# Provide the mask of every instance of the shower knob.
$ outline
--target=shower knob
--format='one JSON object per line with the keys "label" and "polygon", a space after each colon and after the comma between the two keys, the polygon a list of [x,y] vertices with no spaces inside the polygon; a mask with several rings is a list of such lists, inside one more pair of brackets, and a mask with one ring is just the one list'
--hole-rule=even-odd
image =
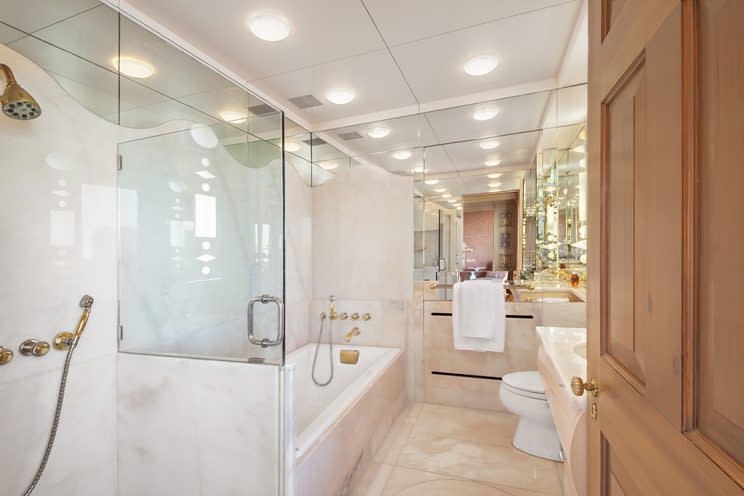
{"label": "shower knob", "polygon": [[0,346],[0,365],[4,365],[8,363],[13,359],[14,355],[13,351],[10,349]]}
{"label": "shower knob", "polygon": [[49,343],[42,341],[34,339],[28,339],[21,344],[19,348],[20,353],[25,356],[33,356],[40,357],[44,355],[49,351],[50,347]]}

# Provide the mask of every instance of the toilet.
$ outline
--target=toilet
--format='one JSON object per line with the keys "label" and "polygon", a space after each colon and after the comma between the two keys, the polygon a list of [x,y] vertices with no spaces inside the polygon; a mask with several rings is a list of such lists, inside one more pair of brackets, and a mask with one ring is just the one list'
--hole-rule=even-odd
{"label": "toilet", "polygon": [[535,456],[556,461],[563,461],[563,454],[559,437],[556,430],[545,392],[543,379],[538,371],[522,371],[507,374],[503,376],[499,394],[502,403],[507,410],[519,417],[517,428],[513,440],[513,445],[522,451]]}

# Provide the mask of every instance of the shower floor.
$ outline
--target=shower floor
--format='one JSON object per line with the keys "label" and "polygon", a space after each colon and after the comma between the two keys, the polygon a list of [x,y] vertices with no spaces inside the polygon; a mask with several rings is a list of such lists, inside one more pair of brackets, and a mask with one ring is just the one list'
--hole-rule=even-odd
{"label": "shower floor", "polygon": [[353,496],[446,496],[455,494],[463,496],[562,496],[563,464],[530,456],[514,448],[511,444],[518,418],[508,413],[458,408],[440,405],[417,403],[408,405],[397,419],[375,456],[373,462],[360,480]]}

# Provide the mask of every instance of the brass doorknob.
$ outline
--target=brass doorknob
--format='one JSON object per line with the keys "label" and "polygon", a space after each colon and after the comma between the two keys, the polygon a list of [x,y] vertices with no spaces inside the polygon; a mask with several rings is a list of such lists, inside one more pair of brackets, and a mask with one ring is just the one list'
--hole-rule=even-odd
{"label": "brass doorknob", "polygon": [[593,396],[597,396],[599,392],[599,381],[595,378],[590,379],[586,384],[579,376],[574,376],[571,381],[571,389],[573,393],[577,396],[582,396],[586,390],[587,391],[591,392]]}

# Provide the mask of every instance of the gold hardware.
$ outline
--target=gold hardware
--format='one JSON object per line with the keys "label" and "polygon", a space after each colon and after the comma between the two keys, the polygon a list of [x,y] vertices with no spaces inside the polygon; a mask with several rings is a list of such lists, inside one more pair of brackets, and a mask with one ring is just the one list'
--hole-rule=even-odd
{"label": "gold hardware", "polygon": [[53,340],[52,345],[55,349],[59,351],[63,351],[69,349],[74,337],[74,333],[65,331],[66,332],[61,332],[56,335]]}
{"label": "gold hardware", "polygon": [[574,376],[571,381],[571,389],[573,393],[577,396],[582,396],[585,391],[590,391],[595,398],[599,394],[599,384],[597,379],[593,378],[586,383],[578,376]]}
{"label": "gold hardware", "polygon": [[591,419],[596,422],[598,415],[598,405],[596,401],[593,401],[591,408]]}
{"label": "gold hardware", "polygon": [[362,316],[362,320],[365,321],[367,321],[371,319],[372,317],[370,313],[364,313]]}
{"label": "gold hardware", "polygon": [[359,320],[360,316],[360,314],[355,312],[350,315],[351,320],[355,320],[353,321]]}
{"label": "gold hardware", "polygon": [[436,282],[430,282],[429,285],[428,284],[430,290],[434,290],[437,289],[438,285],[438,283]]}
{"label": "gold hardware", "polygon": [[359,350],[340,350],[340,359],[341,363],[348,364],[357,364],[359,357]]}
{"label": "gold hardware", "polygon": [[321,312],[320,316],[321,320],[325,320],[327,317],[327,316],[326,312]]}
{"label": "gold hardware", "polygon": [[348,314],[346,312],[342,312],[342,313],[337,315],[337,318],[340,320],[345,320],[348,318]]}
{"label": "gold hardware", "polygon": [[69,349],[71,345],[76,345],[87,325],[94,299],[90,295],[85,295],[81,298],[79,306],[84,309],[79,319],[74,332],[61,332],[56,335],[53,340],[53,347],[57,350],[61,351]]}
{"label": "gold hardware", "polygon": [[0,346],[0,365],[4,365],[9,363],[13,359],[14,355],[13,351],[11,349]]}
{"label": "gold hardware", "polygon": [[20,346],[18,351],[25,356],[31,356],[40,357],[44,355],[49,351],[50,347],[49,343],[42,341],[34,339],[25,340]]}
{"label": "gold hardware", "polygon": [[361,333],[360,329],[358,327],[354,327],[352,330],[345,335],[345,340],[348,344],[350,342],[352,337],[357,336]]}

